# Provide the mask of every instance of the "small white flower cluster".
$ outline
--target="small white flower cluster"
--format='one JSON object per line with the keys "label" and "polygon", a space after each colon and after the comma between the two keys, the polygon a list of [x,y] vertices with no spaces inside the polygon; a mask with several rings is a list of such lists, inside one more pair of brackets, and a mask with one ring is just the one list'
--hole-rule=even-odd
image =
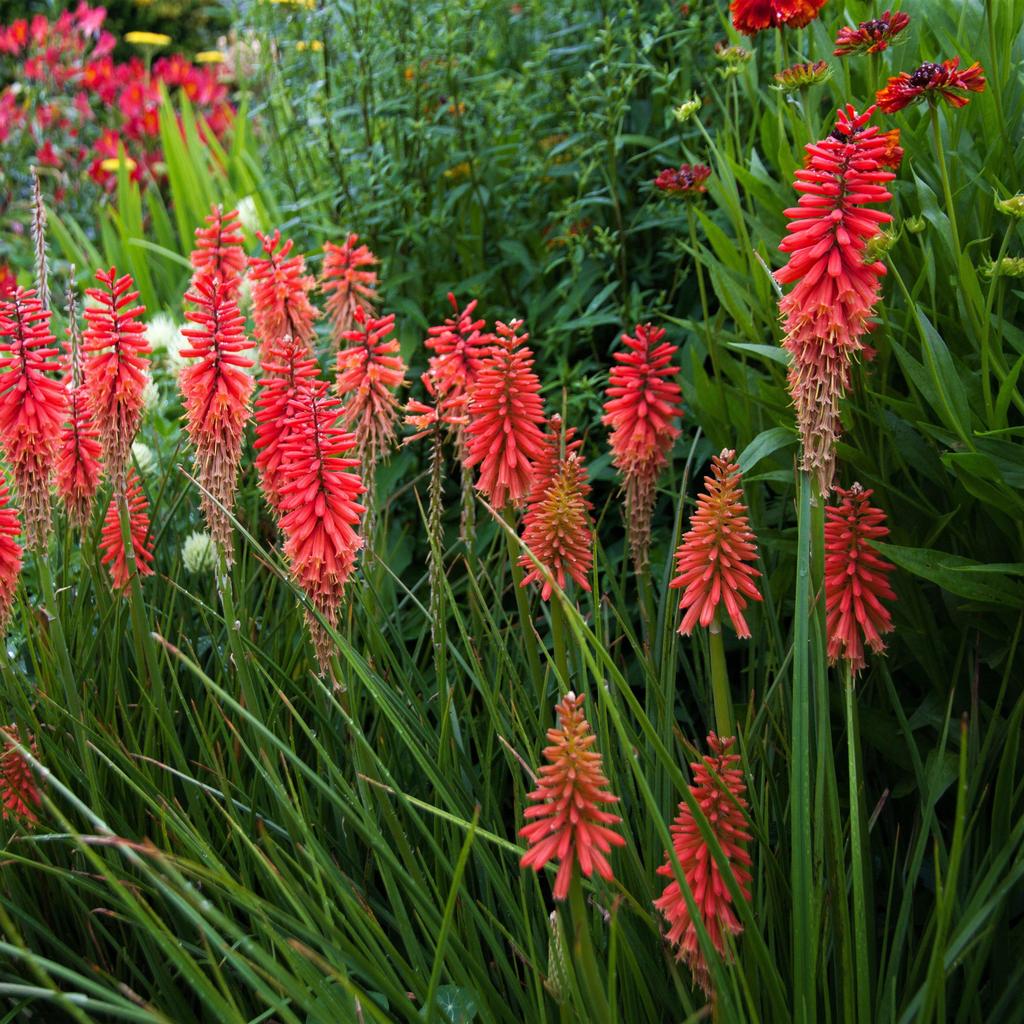
{"label": "small white flower cluster", "polygon": [[184,542],[181,551],[182,560],[185,568],[189,573],[195,575],[213,572],[217,563],[217,553],[215,545],[209,532],[195,531],[188,536]]}

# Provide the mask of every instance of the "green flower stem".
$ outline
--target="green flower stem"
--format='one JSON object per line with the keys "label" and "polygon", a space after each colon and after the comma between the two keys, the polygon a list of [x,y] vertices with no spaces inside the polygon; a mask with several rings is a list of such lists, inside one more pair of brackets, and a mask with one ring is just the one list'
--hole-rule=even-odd
{"label": "green flower stem", "polygon": [[573,958],[575,970],[591,1015],[590,1020],[596,1024],[610,1024],[611,1016],[606,994],[601,978],[589,930],[588,915],[579,876],[574,873],[570,886],[569,897]]}
{"label": "green flower stem", "polygon": [[550,607],[555,665],[563,687],[570,688],[570,678],[568,664],[567,647],[565,637],[565,614],[562,604],[563,597],[553,593]]}
{"label": "green flower stem", "polygon": [[709,628],[709,639],[712,689],[716,726],[719,737],[735,736],[735,728],[730,687],[725,657],[721,623],[717,613]]}
{"label": "green flower stem", "polygon": [[867,851],[864,845],[867,837],[863,827],[864,818],[859,763],[859,731],[855,698],[855,679],[850,663],[846,661],[843,668],[847,733],[849,796],[850,844],[852,869],[853,912],[858,1020],[859,1024],[871,1024],[871,975],[868,957],[868,926],[870,913],[866,892],[864,864]]}
{"label": "green flower stem", "polygon": [[507,527],[506,533],[513,586],[522,635],[524,639],[530,672],[540,704],[543,704],[544,684],[544,677],[530,611],[528,595],[522,586],[524,575],[522,568],[519,564],[520,550],[514,522],[514,514],[508,507],[502,515]]}
{"label": "green flower stem", "polygon": [[722,383],[718,361],[718,347],[711,330],[708,298],[702,264],[699,257],[696,230],[696,217],[692,202],[687,204],[687,215],[689,230],[689,234],[697,280],[702,312],[702,323],[705,342],[711,361],[715,377],[721,389]]}

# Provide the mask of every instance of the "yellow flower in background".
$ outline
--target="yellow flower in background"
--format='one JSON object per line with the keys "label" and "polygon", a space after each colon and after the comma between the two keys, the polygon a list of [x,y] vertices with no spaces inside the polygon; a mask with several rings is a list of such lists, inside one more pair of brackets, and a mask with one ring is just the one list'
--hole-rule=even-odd
{"label": "yellow flower in background", "polygon": [[296,43],[296,49],[301,52],[301,51],[310,50],[314,52],[319,52],[323,50],[323,42],[320,40],[311,40],[309,41],[301,40]]}
{"label": "yellow flower in background", "polygon": [[[121,159],[115,157],[103,159],[100,164],[100,168],[104,171],[111,172],[116,172],[121,167],[122,163]],[[137,165],[135,161],[129,157],[125,157],[123,162],[124,166],[129,173],[134,170]]]}
{"label": "yellow flower in background", "polygon": [[275,4],[302,7],[312,10],[315,6],[316,0],[270,0],[268,1]]}
{"label": "yellow flower in background", "polygon": [[414,79],[416,73],[415,68],[411,66],[407,66],[403,71],[403,75],[406,81],[410,81]]}
{"label": "yellow flower in background", "polygon": [[168,44],[172,41],[170,36],[163,34],[144,31],[132,31],[125,34],[124,41],[130,44],[144,46],[163,46]]}
{"label": "yellow flower in background", "polygon": [[194,59],[196,63],[207,64],[216,64],[223,63],[226,59],[225,54],[218,50],[209,50],[196,53]]}
{"label": "yellow flower in background", "polygon": [[469,161],[465,161],[447,169],[442,172],[445,178],[451,180],[459,180],[466,177],[470,174],[471,168]]}

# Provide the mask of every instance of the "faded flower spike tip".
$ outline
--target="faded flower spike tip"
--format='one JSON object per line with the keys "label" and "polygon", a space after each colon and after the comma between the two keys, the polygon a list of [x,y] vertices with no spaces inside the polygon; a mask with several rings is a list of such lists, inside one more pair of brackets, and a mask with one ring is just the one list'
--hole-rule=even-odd
{"label": "faded flower spike tip", "polygon": [[[746,789],[739,755],[729,752],[735,740],[710,733],[707,738],[710,753],[691,765],[694,777],[690,792],[706,818],[744,898],[750,900],[751,858],[747,846],[751,838],[744,812],[747,808]],[[733,908],[732,896],[715,859],[688,804],[682,801],[671,829],[674,850],[704,927],[716,950],[723,958],[729,955],[724,935],[738,935],[743,930]],[[670,859],[666,854],[666,862],[658,869],[658,874],[673,879],[653,905],[662,913],[668,926],[667,939],[676,949],[677,958],[687,963],[697,984],[710,996],[711,982],[707,961],[700,947],[695,926]]]}
{"label": "faded flower spike tip", "polygon": [[712,457],[712,473],[704,478],[705,489],[698,499],[689,529],[676,553],[677,575],[669,585],[684,590],[679,607],[685,613],[679,628],[680,634],[689,635],[696,626],[711,627],[719,620],[719,609],[723,605],[739,638],[748,638],[751,634],[743,612],[749,600],[760,601],[761,596],[754,581],[761,573],[753,564],[757,557],[756,539],[750,527],[741,487],[741,474],[733,450],[723,450],[722,454]]}
{"label": "faded flower spike tip", "polygon": [[888,535],[885,512],[869,504],[873,492],[855,484],[848,490],[837,488],[840,504],[825,509],[825,569],[826,623],[829,659],[833,664],[841,658],[848,661],[853,673],[865,668],[864,643],[876,653],[882,653],[885,646],[881,636],[893,629],[891,614],[882,602],[896,599],[887,578],[894,566],[878,554],[870,543]]}
{"label": "faded flower spike tip", "polygon": [[595,871],[608,882],[614,877],[607,855],[613,846],[625,846],[625,839],[610,828],[622,821],[618,815],[600,809],[600,805],[619,802],[617,797],[606,791],[608,783],[602,771],[600,754],[592,748],[596,741],[583,712],[584,696],[569,692],[556,708],[558,727],[548,730],[549,745],[543,752],[548,763],[540,769],[537,788],[527,796],[532,804],[523,811],[528,824],[519,831],[530,847],[521,859],[521,866],[539,871],[551,860],[559,861],[553,895],[556,900],[566,899],[577,865],[586,878]]}

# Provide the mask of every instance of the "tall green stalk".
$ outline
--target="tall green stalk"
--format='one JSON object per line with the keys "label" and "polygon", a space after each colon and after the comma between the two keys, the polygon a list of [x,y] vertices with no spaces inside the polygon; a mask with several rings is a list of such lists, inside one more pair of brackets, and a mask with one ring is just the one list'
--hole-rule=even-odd
{"label": "tall green stalk", "polygon": [[724,737],[735,735],[732,701],[724,650],[724,646],[720,619],[717,614],[709,629],[709,641],[712,689],[716,726],[719,736]]}
{"label": "tall green stalk", "polygon": [[580,985],[591,1015],[590,1020],[596,1024],[610,1024],[611,1015],[606,993],[590,935],[588,915],[579,875],[574,873],[570,886],[569,897],[573,959]]}

